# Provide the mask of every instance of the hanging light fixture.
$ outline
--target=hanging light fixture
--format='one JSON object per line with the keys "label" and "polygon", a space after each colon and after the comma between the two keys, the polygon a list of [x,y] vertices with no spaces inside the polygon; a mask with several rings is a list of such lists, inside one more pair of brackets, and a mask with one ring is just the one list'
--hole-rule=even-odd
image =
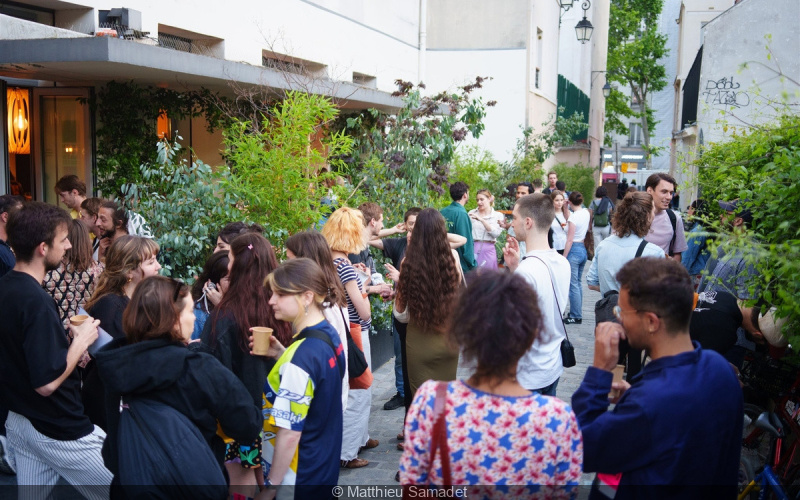
{"label": "hanging light fixture", "polygon": [[16,154],[30,154],[30,135],[29,124],[30,108],[29,93],[27,90],[19,88],[7,88],[8,127],[9,139],[8,137],[9,149],[9,153]]}
{"label": "hanging light fixture", "polygon": [[573,5],[574,4],[574,0],[559,0],[560,8],[564,10],[565,11],[569,10]]}
{"label": "hanging light fixture", "polygon": [[171,140],[172,132],[172,124],[167,114],[167,110],[161,109],[158,116],[157,121],[157,137],[160,139],[164,139]]}
{"label": "hanging light fixture", "polygon": [[579,21],[575,28],[576,32],[577,39],[583,44],[590,40],[593,30],[593,26],[586,16],[586,12],[587,12],[591,5],[590,0],[584,0],[581,6],[584,12],[584,16],[582,20]]}
{"label": "hanging light fixture", "polygon": [[608,98],[610,96],[612,88],[608,81],[607,80],[605,84],[602,88],[602,93],[604,97],[604,98]]}

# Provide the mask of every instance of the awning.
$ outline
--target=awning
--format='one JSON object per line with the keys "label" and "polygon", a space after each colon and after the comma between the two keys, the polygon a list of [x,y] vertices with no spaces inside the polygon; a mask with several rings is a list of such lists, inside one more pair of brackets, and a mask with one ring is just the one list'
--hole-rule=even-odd
{"label": "awning", "polygon": [[232,84],[239,86],[264,86],[278,91],[299,90],[332,97],[340,107],[353,109],[375,108],[392,112],[403,106],[402,100],[386,92],[360,86],[352,83],[323,79],[305,79],[299,75],[289,74],[263,67],[174,50],[111,37],[86,37],[21,40],[0,40],[0,77],[56,82],[61,86],[93,86],[114,80],[181,90],[205,88],[225,94],[233,94]]}

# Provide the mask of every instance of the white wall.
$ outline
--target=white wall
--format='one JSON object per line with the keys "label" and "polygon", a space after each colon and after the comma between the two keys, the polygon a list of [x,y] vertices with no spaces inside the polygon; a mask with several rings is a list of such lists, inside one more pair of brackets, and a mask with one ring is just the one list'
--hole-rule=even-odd
{"label": "white wall", "polygon": [[[771,101],[784,101],[797,105],[800,101],[800,62],[797,53],[800,42],[800,32],[798,28],[798,0],[744,0],[707,24],[700,80],[700,92],[698,106],[698,127],[703,133],[705,143],[730,139],[735,129],[743,129],[773,120],[777,114]],[[786,76],[795,81],[779,78],[778,65]],[[727,121],[727,131],[724,130],[721,118]],[[763,37],[768,34],[773,37],[770,43]],[[765,45],[770,45],[770,60]]]}

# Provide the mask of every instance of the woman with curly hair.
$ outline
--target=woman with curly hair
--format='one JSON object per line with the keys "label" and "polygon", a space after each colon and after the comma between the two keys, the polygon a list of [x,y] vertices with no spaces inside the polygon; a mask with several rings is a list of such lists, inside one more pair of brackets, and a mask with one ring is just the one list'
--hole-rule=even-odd
{"label": "woman with curly hair", "polygon": [[[638,251],[642,257],[664,257],[665,255],[661,248],[652,243],[645,242],[644,238],[648,233],[654,214],[653,198],[649,193],[637,191],[626,195],[618,204],[611,220],[613,230],[612,235],[602,241],[595,250],[595,256],[590,266],[587,276],[588,288],[602,293],[604,298],[611,295],[618,294],[620,286],[616,279],[617,272],[629,261],[635,258]],[[628,380],[641,369],[641,351],[633,351],[627,356],[628,360]],[[627,350],[627,342],[623,340],[620,345],[620,364],[624,364]]]}
{"label": "woman with curly hair", "polygon": [[[330,247],[334,265],[340,281],[345,291],[351,333],[357,346],[359,338],[367,363],[371,367],[369,332],[371,325],[371,310],[367,294],[354,268],[348,258],[348,254],[358,254],[366,247],[365,226],[364,218],[361,211],[347,207],[342,207],[331,214],[322,229],[322,234]],[[370,438],[368,427],[372,392],[370,387],[366,389],[355,389],[351,387],[348,393],[348,399],[344,416],[343,437],[340,458],[341,468],[358,468],[366,466],[369,462],[356,456],[361,450],[375,448],[379,444],[378,440]]]}
{"label": "woman with curly hair", "polygon": [[[291,329],[287,323],[277,320],[269,303],[271,293],[262,285],[267,276],[279,266],[272,245],[259,233],[245,233],[232,240],[228,251],[230,279],[228,289],[205,323],[201,338],[202,345],[194,348],[209,352],[244,383],[254,403],[260,407],[262,403],[264,382],[275,361],[263,356],[250,355],[249,345],[250,327],[260,326],[272,328],[274,337],[285,347],[291,343]],[[229,439],[225,457],[226,468],[230,477],[233,493],[239,492],[236,486],[248,487],[263,484],[261,452],[261,436],[253,442],[241,443]]]}
{"label": "woman with curly hair", "polygon": [[[514,498],[535,497],[534,491],[543,498],[566,498],[576,496],[582,470],[583,452],[581,432],[575,415],[568,404],[557,398],[538,394],[523,387],[517,379],[517,364],[539,337],[543,327],[543,316],[538,306],[539,298],[533,287],[518,273],[487,271],[478,274],[454,305],[449,336],[460,346],[465,359],[477,367],[469,379],[448,382],[426,381],[417,392],[406,423],[406,440],[400,464],[400,482],[404,485],[478,485],[465,491],[470,498],[492,497],[497,484],[513,484],[518,490]],[[434,408],[439,401],[444,403],[444,425],[450,460],[449,467],[435,457],[431,445],[436,436]]]}
{"label": "woman with curly hair", "polygon": [[395,307],[397,313],[408,313],[408,325],[406,337],[406,349],[409,385],[408,389],[412,397],[425,380],[455,380],[459,350],[449,343],[445,334],[445,322],[452,308],[462,280],[458,254],[449,248],[445,220],[438,210],[428,208],[419,213],[400,272]]}

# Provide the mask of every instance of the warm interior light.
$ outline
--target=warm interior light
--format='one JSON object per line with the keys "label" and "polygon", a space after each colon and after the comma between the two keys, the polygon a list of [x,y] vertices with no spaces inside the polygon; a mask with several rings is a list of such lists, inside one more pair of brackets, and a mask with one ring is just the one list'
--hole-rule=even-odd
{"label": "warm interior light", "polygon": [[161,109],[157,121],[157,137],[160,139],[171,139],[172,130],[171,121],[168,116],[166,110]]}
{"label": "warm interior light", "polygon": [[30,109],[29,94],[27,90],[18,88],[8,88],[7,93],[8,121],[9,141],[9,153],[16,154],[30,154],[29,113]]}

